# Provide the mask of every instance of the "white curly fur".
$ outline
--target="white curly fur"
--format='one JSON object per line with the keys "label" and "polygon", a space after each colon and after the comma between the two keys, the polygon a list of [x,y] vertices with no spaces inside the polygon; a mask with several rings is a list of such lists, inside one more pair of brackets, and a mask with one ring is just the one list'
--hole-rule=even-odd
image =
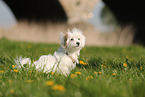
{"label": "white curly fur", "polygon": [[60,74],[62,74],[66,76],[70,74],[70,71],[76,67],[76,63],[79,63],[78,58],[80,54],[80,50],[85,46],[85,37],[83,36],[81,31],[75,28],[71,31],[67,30],[69,31],[65,34],[63,33],[62,32],[60,36],[61,46],[53,55],[49,54],[50,55],[43,55],[39,58],[40,59],[32,63],[31,62],[30,58],[24,58],[20,57],[16,59],[15,58],[15,63],[20,67],[24,65],[24,64],[28,64],[31,65],[29,64],[35,65],[36,69],[41,70],[43,70],[43,72],[54,72]]}

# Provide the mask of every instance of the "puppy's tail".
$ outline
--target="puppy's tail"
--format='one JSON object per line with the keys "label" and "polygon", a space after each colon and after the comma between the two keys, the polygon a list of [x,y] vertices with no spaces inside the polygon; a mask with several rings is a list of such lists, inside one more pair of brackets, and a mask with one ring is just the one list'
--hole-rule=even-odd
{"label": "puppy's tail", "polygon": [[14,58],[14,63],[16,64],[18,68],[22,68],[26,66],[23,65],[29,65],[30,67],[31,63],[31,59],[29,58],[24,57],[23,59],[21,55],[19,58],[18,56],[15,60]]}

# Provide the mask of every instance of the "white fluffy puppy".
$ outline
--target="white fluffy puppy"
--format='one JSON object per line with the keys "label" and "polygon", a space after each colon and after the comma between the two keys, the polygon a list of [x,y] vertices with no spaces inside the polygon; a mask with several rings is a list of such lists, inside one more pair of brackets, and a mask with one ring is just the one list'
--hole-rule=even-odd
{"label": "white fluffy puppy", "polygon": [[[61,74],[66,75],[66,76],[70,74],[70,71],[76,67],[76,63],[78,63],[78,56],[80,55],[80,51],[85,45],[85,37],[83,36],[81,31],[75,28],[70,32],[68,29],[68,32],[66,34],[62,33],[61,34],[60,36],[61,46],[53,55],[43,55],[39,58],[40,59],[31,64],[35,65],[36,69],[39,70],[43,71],[44,72],[55,72]],[[30,58],[20,58],[16,60],[15,59],[16,64],[20,66],[20,63],[22,67],[25,64],[30,64],[32,63],[31,62]]]}

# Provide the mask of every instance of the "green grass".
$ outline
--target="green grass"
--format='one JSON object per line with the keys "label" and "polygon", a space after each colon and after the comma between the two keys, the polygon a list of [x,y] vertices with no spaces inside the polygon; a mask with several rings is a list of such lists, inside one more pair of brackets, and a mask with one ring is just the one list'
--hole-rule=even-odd
{"label": "green grass", "polygon": [[[144,80],[145,72],[145,48],[141,46],[114,47],[86,47],[82,49],[81,54],[79,60],[89,63],[86,65],[78,64],[76,68],[71,72],[70,76],[66,77],[62,75],[49,73],[50,74],[43,73],[38,71],[31,67],[29,69],[25,69],[25,68],[21,70],[11,65],[15,65],[13,59],[17,56],[30,57],[36,60],[42,55],[47,54],[51,54],[59,48],[59,45],[55,44],[40,44],[21,42],[13,42],[6,39],[0,39],[0,97],[145,97],[145,92],[144,94],[145,86],[145,78]],[[128,66],[122,66],[125,62]],[[54,83],[49,85],[52,81]],[[80,75],[75,72],[81,73]]]}

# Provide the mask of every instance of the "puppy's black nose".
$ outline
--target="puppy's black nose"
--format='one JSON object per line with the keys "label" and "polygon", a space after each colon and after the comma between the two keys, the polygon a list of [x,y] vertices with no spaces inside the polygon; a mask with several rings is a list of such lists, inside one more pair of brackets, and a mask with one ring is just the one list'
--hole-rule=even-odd
{"label": "puppy's black nose", "polygon": [[79,42],[76,43],[79,47],[80,43]]}

